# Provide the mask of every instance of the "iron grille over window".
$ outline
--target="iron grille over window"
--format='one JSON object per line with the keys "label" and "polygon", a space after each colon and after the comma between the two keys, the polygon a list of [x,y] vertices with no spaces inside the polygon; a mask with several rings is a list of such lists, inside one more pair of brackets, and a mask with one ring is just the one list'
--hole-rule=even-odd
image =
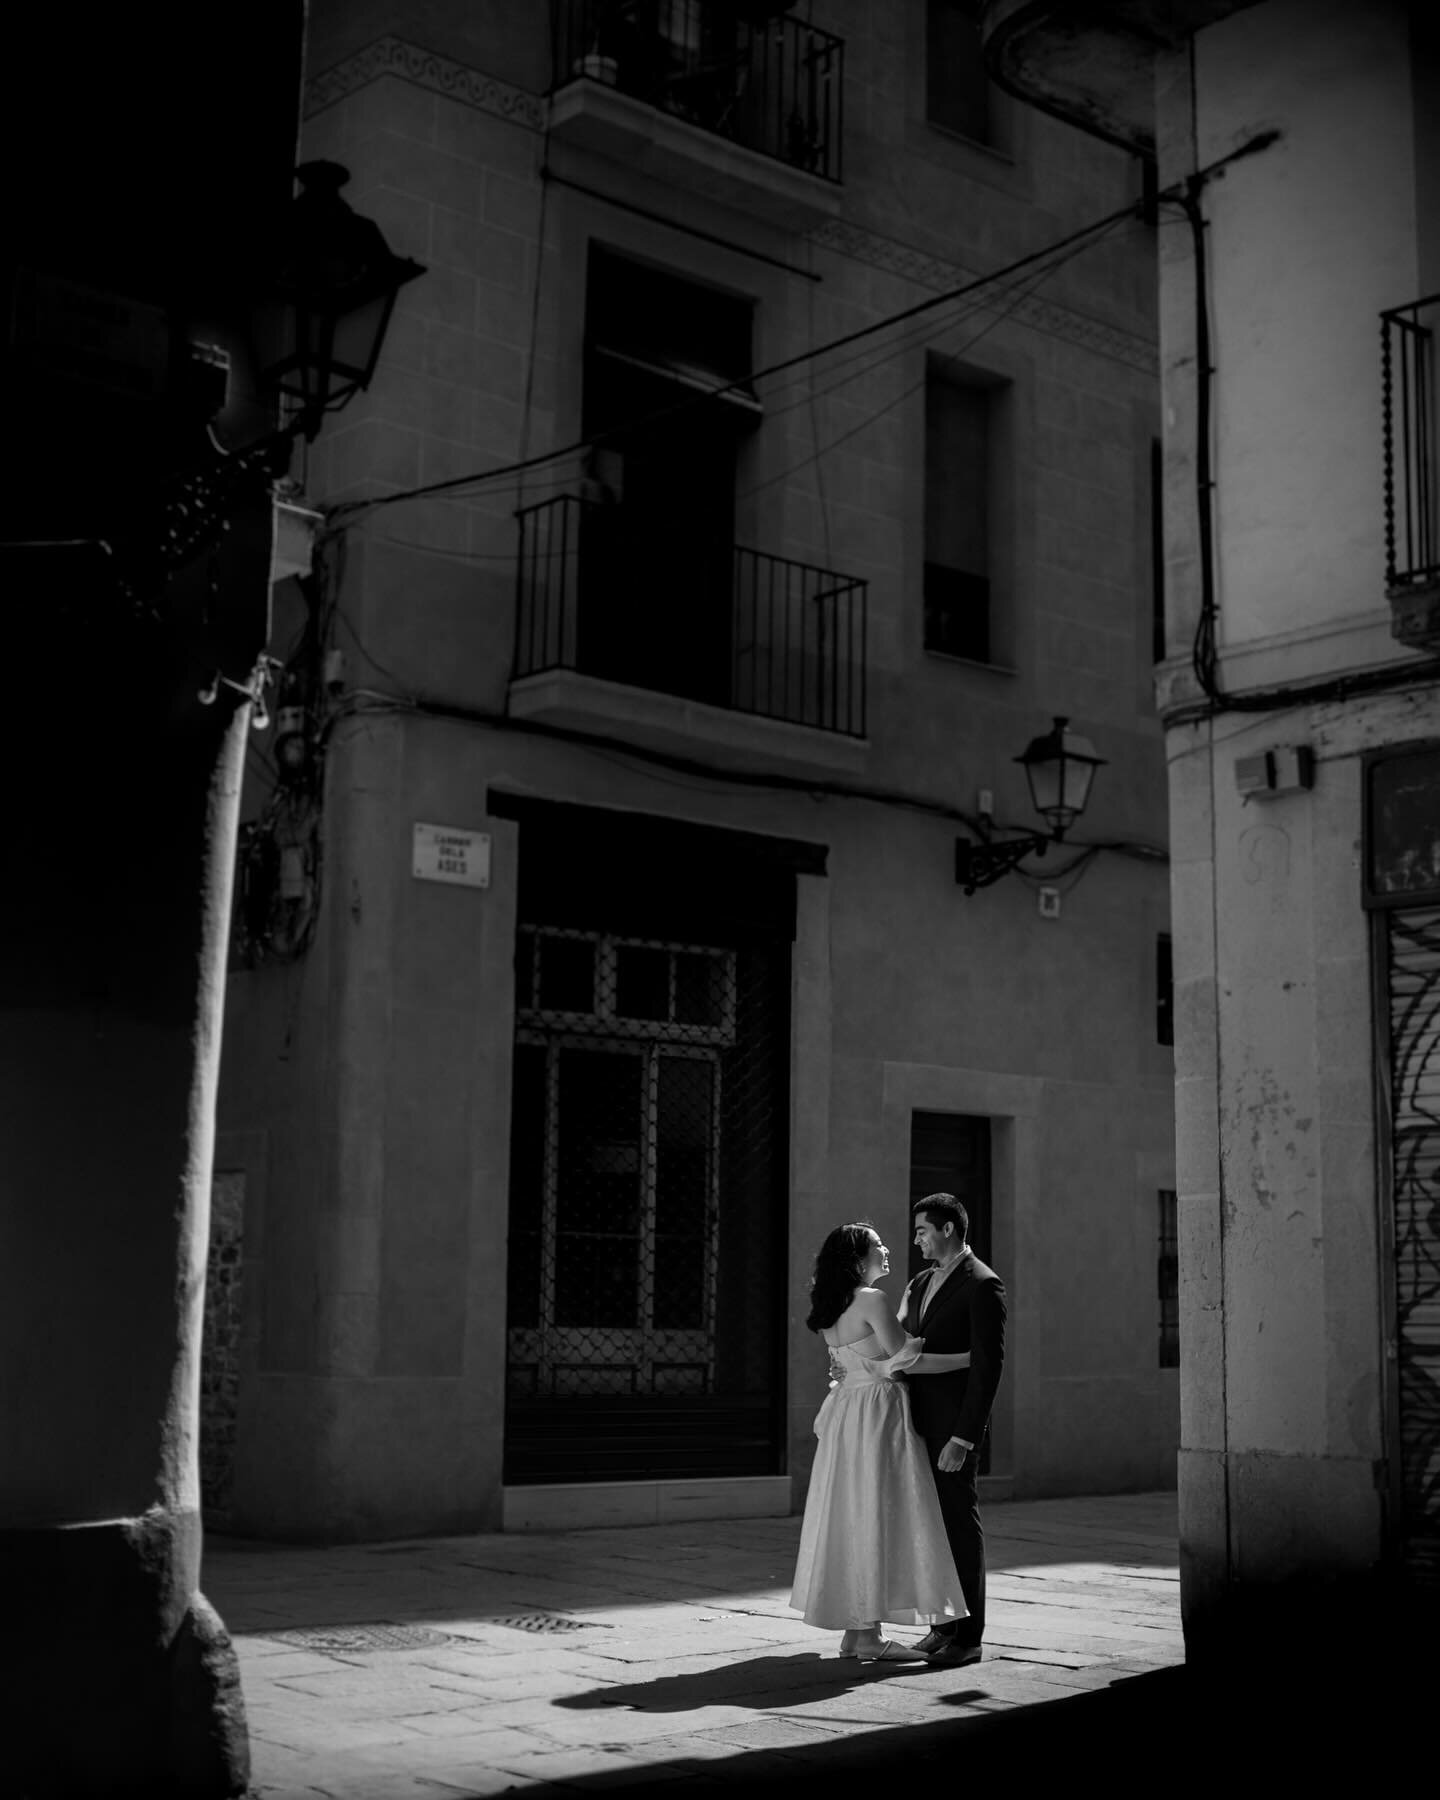
{"label": "iron grille over window", "polygon": [[723,1053],[735,1044],[735,954],[721,950],[555,931],[522,931],[517,964],[518,1139],[527,1143],[532,1205],[514,1221],[508,1381],[517,1395],[708,1394],[714,1391]]}
{"label": "iron grille over window", "polygon": [[1158,1278],[1159,1313],[1159,1367],[1178,1368],[1180,1359],[1178,1289],[1178,1216],[1176,1191],[1163,1189],[1158,1192],[1159,1227]]}
{"label": "iron grille over window", "polygon": [[777,1148],[784,1136],[785,949],[634,938],[576,929],[523,927],[518,934],[508,1304],[506,1480],[516,1482],[773,1473],[777,1457],[769,1276],[785,1196],[776,1192]]}
{"label": "iron grille over window", "polygon": [[578,78],[597,81],[752,150],[836,182],[841,178],[844,43],[835,35],[788,16],[747,20],[738,8],[703,0],[557,0],[555,11],[553,87],[559,90]]}
{"label": "iron grille over window", "polygon": [[1368,908],[1408,907],[1440,903],[1440,742],[1370,753],[1365,757],[1364,876],[1362,903]]}
{"label": "iron grille over window", "polygon": [[1396,1430],[1393,1480],[1394,1520],[1406,1574],[1430,1588],[1440,1588],[1440,907],[1392,911],[1385,920],[1382,953],[1386,967],[1390,1225],[1392,1337],[1388,1347]]}
{"label": "iron grille over window", "polygon": [[1382,390],[1386,580],[1389,590],[1434,581],[1440,574],[1440,542],[1437,531],[1434,320],[1440,313],[1440,294],[1382,313]]}

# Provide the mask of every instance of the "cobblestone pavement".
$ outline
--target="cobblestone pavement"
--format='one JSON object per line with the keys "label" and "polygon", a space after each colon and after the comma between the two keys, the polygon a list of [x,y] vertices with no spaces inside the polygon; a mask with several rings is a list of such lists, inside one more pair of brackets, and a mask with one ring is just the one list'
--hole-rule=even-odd
{"label": "cobblestone pavement", "polygon": [[[300,1549],[211,1540],[203,1584],[235,1637],[243,1671],[258,1800],[447,1800],[505,1792],[704,1788],[714,1785],[864,1787],[867,1766],[907,1772],[960,1755],[972,1771],[987,1757],[1038,1775],[1045,1744],[1057,1770],[1078,1755],[1137,1748],[1136,1720],[1165,1735],[1182,1669],[1173,1494],[996,1504],[986,1509],[991,1577],[985,1661],[959,1670],[838,1660],[835,1635],[808,1629],[787,1606],[799,1519],[752,1520]],[[1154,1793],[1154,1767],[1132,1788],[1110,1779],[1109,1790]],[[891,1628],[890,1636],[912,1642],[919,1630]],[[1105,1707],[1082,1699],[1106,1689]]]}

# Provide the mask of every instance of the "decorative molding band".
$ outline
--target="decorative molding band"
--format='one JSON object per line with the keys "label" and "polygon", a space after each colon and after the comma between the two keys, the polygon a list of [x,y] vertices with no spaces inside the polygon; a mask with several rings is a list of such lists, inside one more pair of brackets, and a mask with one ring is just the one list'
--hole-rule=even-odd
{"label": "decorative molding band", "polygon": [[[842,220],[826,221],[808,234],[812,243],[938,292],[978,279],[977,272]],[[1148,375],[1159,375],[1158,347],[1142,337],[1033,294],[1014,308],[1011,317],[1025,326],[1075,343],[1092,352],[1117,360]]]}
{"label": "decorative molding band", "polygon": [[396,76],[420,87],[536,132],[543,127],[545,102],[541,96],[486,75],[470,67],[391,36],[385,35],[311,79],[305,86],[304,113],[307,119],[383,76]]}
{"label": "decorative molding band", "polygon": [[[543,130],[546,102],[543,96],[513,86],[456,61],[387,34],[311,79],[306,85],[304,112],[308,119],[382,77],[393,76],[529,130]],[[811,243],[940,292],[976,278],[976,272],[843,220],[828,220],[807,234]],[[1072,342],[1152,376],[1158,374],[1158,349],[1149,341],[1074,310],[1032,295],[1015,307],[1012,316],[1026,326]]]}

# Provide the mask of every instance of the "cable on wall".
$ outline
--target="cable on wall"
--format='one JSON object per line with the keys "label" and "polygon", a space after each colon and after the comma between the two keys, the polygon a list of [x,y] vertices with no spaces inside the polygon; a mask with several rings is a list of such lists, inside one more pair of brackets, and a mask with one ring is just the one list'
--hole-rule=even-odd
{"label": "cable on wall", "polygon": [[[1192,647],[1191,667],[1211,712],[1270,712],[1304,705],[1331,702],[1440,680],[1440,657],[1393,663],[1346,675],[1277,685],[1236,693],[1223,688],[1219,673],[1218,631],[1219,617],[1214,534],[1213,393],[1216,373],[1210,317],[1207,229],[1200,197],[1214,170],[1191,174],[1178,194],[1161,195],[1162,203],[1178,207],[1190,228],[1194,268],[1195,352],[1197,389],[1195,450],[1197,539],[1201,601]],[[1277,130],[1260,134],[1225,161],[1229,162],[1270,147],[1280,136]]]}
{"label": "cable on wall", "polygon": [[[345,719],[368,714],[405,714],[584,745],[623,760],[670,769],[711,783],[805,794],[817,800],[836,799],[852,800],[912,811],[978,830],[982,821],[962,809],[927,796],[831,779],[788,775],[778,771],[723,768],[694,757],[663,751],[611,736],[417,695],[356,687],[342,696],[328,717],[325,730],[328,738]],[[1067,841],[1077,857],[1054,872],[1063,875],[1102,851],[1153,864],[1169,863],[1167,849],[1135,840],[1110,839],[1088,843],[1079,839]],[[991,828],[1016,831],[1022,827],[994,821]]]}
{"label": "cable on wall", "polygon": [[614,438],[662,422],[800,366],[820,356],[829,355],[1005,280],[1073,246],[1078,247],[1124,220],[1137,216],[1138,203],[1131,203],[990,273],[976,277],[821,345],[813,346],[740,378],[536,456],[378,496],[342,502],[328,510],[332,519],[520,474],[580,454]]}

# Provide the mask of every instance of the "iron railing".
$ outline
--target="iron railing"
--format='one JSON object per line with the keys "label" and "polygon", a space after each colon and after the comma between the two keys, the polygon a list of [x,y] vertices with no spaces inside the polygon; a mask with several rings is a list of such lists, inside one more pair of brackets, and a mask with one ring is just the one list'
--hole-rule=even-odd
{"label": "iron railing", "polygon": [[786,15],[753,22],[710,0],[554,0],[553,87],[557,90],[580,78],[598,81],[743,146],[838,183],[841,177],[844,40]]}
{"label": "iron railing", "polygon": [[673,535],[652,518],[630,516],[624,506],[564,495],[520,510],[514,679],[563,668],[857,738],[866,732],[867,582],[821,568],[727,543]]}
{"label": "iron railing", "polygon": [[1434,320],[1440,309],[1440,295],[1435,295],[1382,313],[1382,391],[1386,584],[1391,591],[1429,582],[1440,576],[1440,533],[1437,528]]}

